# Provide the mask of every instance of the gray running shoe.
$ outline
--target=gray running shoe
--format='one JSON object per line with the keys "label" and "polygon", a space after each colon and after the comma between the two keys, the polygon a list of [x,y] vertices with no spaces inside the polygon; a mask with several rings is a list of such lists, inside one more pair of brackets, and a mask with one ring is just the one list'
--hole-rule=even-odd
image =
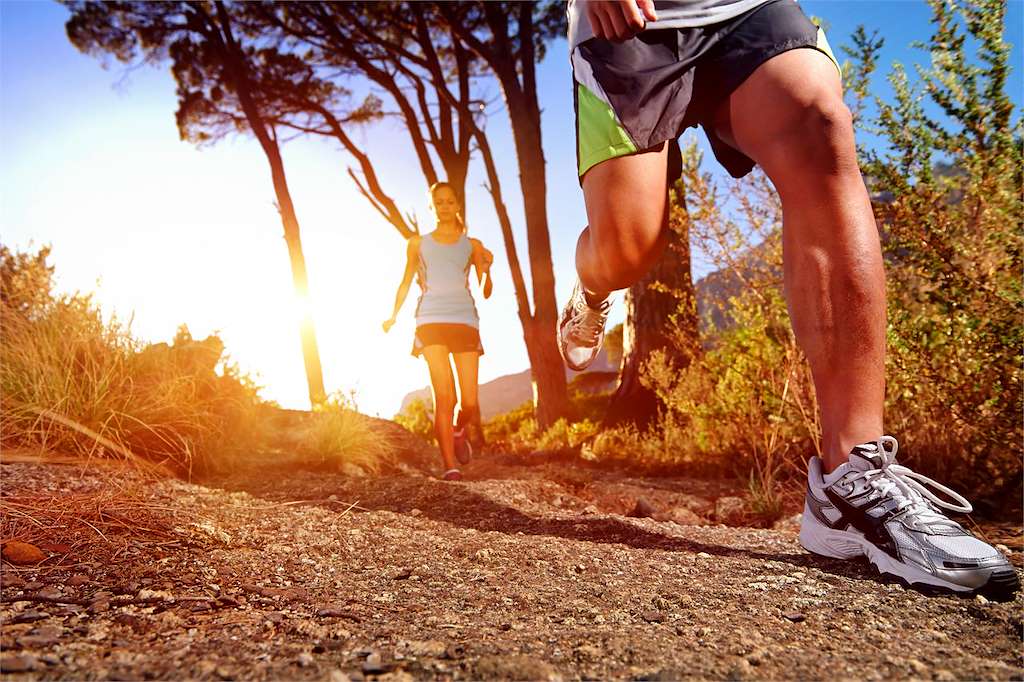
{"label": "gray running shoe", "polygon": [[[948,488],[895,462],[898,442],[892,436],[884,436],[875,443],[866,443],[853,448],[848,461],[829,474],[822,474],[821,461],[816,457],[811,459],[808,469],[808,487],[799,537],[800,544],[811,553],[845,560],[865,555],[882,575],[890,575],[907,585],[958,592],[978,593],[998,599],[1011,598],[1021,587],[1015,570],[1001,552],[974,536],[943,513],[940,509],[969,514],[973,509],[967,500]],[[941,501],[926,485],[947,496],[957,504]]]}
{"label": "gray running shoe", "polygon": [[604,335],[604,328],[611,305],[610,300],[606,300],[597,308],[592,308],[588,303],[578,280],[572,294],[562,313],[559,324],[559,345],[561,353],[568,367],[575,371],[583,371],[593,362],[600,350]]}

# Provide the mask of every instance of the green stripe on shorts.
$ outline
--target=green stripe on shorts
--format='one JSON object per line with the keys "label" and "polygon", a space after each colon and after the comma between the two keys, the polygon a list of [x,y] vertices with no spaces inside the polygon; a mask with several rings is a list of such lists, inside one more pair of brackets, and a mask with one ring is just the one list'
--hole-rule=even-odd
{"label": "green stripe on shorts", "polygon": [[592,167],[609,159],[636,153],[637,147],[619,122],[612,108],[605,102],[583,85],[577,82],[577,115],[579,174],[580,178]]}

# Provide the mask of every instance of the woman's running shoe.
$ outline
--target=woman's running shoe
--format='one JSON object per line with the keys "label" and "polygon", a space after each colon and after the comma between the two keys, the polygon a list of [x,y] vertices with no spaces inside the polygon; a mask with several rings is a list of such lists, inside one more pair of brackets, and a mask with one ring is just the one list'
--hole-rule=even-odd
{"label": "woman's running shoe", "polygon": [[568,367],[575,371],[583,371],[593,362],[600,350],[604,335],[604,328],[611,305],[609,300],[603,301],[597,308],[591,307],[587,300],[582,285],[577,281],[572,294],[561,315],[559,326],[559,345],[561,353]]}
{"label": "woman's running shoe", "polygon": [[454,453],[459,463],[464,465],[469,463],[472,457],[473,449],[469,436],[467,425],[462,427],[456,427],[453,431],[454,449]]}
{"label": "woman's running shoe", "polygon": [[461,471],[458,469],[448,469],[443,475],[443,481],[461,481],[463,478]]}
{"label": "woman's running shoe", "polygon": [[[963,513],[972,512],[971,504],[960,495],[896,462],[898,443],[894,437],[884,436],[876,442],[858,445],[850,452],[849,461],[828,474],[823,474],[819,458],[813,457],[808,466],[808,488],[799,537],[800,544],[812,553],[839,559],[851,559],[863,555],[884,575],[891,575],[908,585],[979,594],[1000,599],[1010,598],[1021,588],[1017,573],[1001,552],[974,536],[943,513],[942,509]],[[956,503],[945,502],[925,487],[929,485]]]}

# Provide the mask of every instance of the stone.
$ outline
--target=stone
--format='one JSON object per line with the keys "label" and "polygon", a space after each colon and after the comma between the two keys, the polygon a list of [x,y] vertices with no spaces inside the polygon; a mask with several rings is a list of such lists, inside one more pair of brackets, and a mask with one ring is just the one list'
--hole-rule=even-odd
{"label": "stone", "polygon": [[362,666],[362,670],[364,674],[382,674],[386,669],[382,661],[381,655],[377,652],[373,652],[368,655]]}
{"label": "stone", "polygon": [[667,520],[671,521],[679,525],[693,526],[706,524],[706,520],[688,508],[682,507],[675,507],[665,514]]}
{"label": "stone", "polygon": [[314,658],[312,654],[308,652],[301,652],[297,658],[297,662],[300,667],[308,667],[314,664]]}
{"label": "stone", "polygon": [[393,580],[405,580],[409,578],[413,575],[413,570],[410,568],[402,568],[397,571],[392,577]]}
{"label": "stone", "polygon": [[0,574],[0,588],[21,589],[25,587],[26,583],[23,579],[16,575],[6,573],[8,574]]}
{"label": "stone", "polygon": [[646,621],[650,623],[663,623],[666,619],[666,614],[657,610],[647,610],[640,615]]}
{"label": "stone", "polygon": [[351,678],[343,671],[338,669],[335,669],[330,671],[328,675],[328,682],[351,682]]}
{"label": "stone", "polygon": [[640,497],[636,500],[634,508],[627,514],[628,517],[637,518],[653,518],[658,511],[650,501],[643,497]]}
{"label": "stone", "polygon": [[46,619],[49,618],[49,614],[34,610],[27,610],[13,616],[11,622],[15,624],[22,623],[28,623]]}
{"label": "stone", "polygon": [[62,597],[62,592],[59,587],[53,586],[47,586],[37,591],[35,596],[45,599],[52,600],[56,600]]}
{"label": "stone", "polygon": [[783,614],[783,617],[791,622],[797,623],[804,622],[806,618],[804,614],[799,612],[791,612]]}
{"label": "stone", "polygon": [[82,574],[76,574],[68,579],[65,584],[74,587],[78,587],[87,584],[90,580],[89,576]]}
{"label": "stone", "polygon": [[43,587],[44,583],[37,581],[31,581],[24,584],[23,586],[25,590],[37,590]]}
{"label": "stone", "polygon": [[12,673],[27,672],[36,670],[38,663],[36,657],[30,654],[18,654],[14,655],[8,654],[0,657],[0,672],[7,673]]}
{"label": "stone", "polygon": [[715,502],[714,512],[715,520],[720,523],[725,523],[731,521],[737,521],[745,514],[746,506],[743,498],[732,496],[725,496],[717,498]]}
{"label": "stone", "polygon": [[5,560],[14,565],[32,565],[37,564],[43,561],[47,558],[46,554],[35,545],[17,540],[10,540],[4,543],[0,555]]}
{"label": "stone", "polygon": [[477,662],[474,677],[482,679],[504,679],[521,681],[526,680],[544,680],[550,682],[556,682],[562,680],[561,676],[549,663],[528,655],[516,654],[509,655],[483,656]]}

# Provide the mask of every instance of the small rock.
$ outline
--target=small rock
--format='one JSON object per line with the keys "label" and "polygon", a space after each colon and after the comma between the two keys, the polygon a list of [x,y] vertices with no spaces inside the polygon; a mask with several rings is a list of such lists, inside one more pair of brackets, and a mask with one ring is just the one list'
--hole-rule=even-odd
{"label": "small rock", "polygon": [[905,662],[915,674],[921,676],[927,676],[928,669],[926,665],[919,660],[914,658],[910,658]]}
{"label": "small rock", "polygon": [[677,507],[668,511],[665,515],[666,519],[679,525],[692,526],[703,525],[707,523],[705,519],[700,516],[693,511],[685,507]]}
{"label": "small rock", "polygon": [[11,621],[13,624],[24,623],[28,623],[46,619],[49,618],[49,614],[43,612],[32,610],[27,610],[13,616]]}
{"label": "small rock", "polygon": [[327,605],[316,612],[317,617],[326,618],[345,617],[351,615],[348,610],[338,605]]}
{"label": "small rock", "polygon": [[382,674],[386,669],[383,664],[380,653],[374,652],[369,654],[362,665],[362,671],[366,674]]}
{"label": "small rock", "polygon": [[410,568],[402,568],[392,576],[392,580],[405,580],[409,578],[413,575],[413,570]]}
{"label": "small rock", "polygon": [[984,596],[980,594],[975,595],[975,599],[979,604],[986,605],[990,603],[988,599]]}
{"label": "small rock", "polygon": [[654,506],[650,501],[643,497],[638,497],[634,507],[627,515],[628,517],[637,518],[653,518],[657,512],[656,508]]}
{"label": "small rock", "polygon": [[6,574],[0,574],[0,588],[21,589],[25,587],[26,583],[23,579],[16,575]]}
{"label": "small rock", "polygon": [[43,599],[54,600],[61,598],[62,592],[59,587],[53,586],[48,586],[41,589],[36,592],[36,596],[43,598]]}
{"label": "small rock", "polygon": [[219,679],[224,680],[229,680],[236,679],[237,676],[233,675],[231,671],[224,666],[219,666],[215,668],[214,673]]}
{"label": "small rock", "polygon": [[49,666],[60,665],[62,662],[59,656],[52,654],[45,654],[39,657],[40,661]]}
{"label": "small rock", "polygon": [[740,659],[730,670],[727,674],[726,679],[729,680],[736,680],[751,679],[754,675],[753,669],[750,663],[745,659]]}
{"label": "small rock", "polygon": [[190,611],[198,613],[209,611],[211,610],[211,606],[208,602],[204,601],[197,601],[192,604]]}
{"label": "small rock", "polygon": [[344,672],[338,669],[333,669],[328,675],[328,682],[351,682],[351,678]]}
{"label": "small rock", "polygon": [[76,574],[68,579],[66,582],[67,585],[74,587],[78,587],[85,584],[89,582],[90,580],[89,576],[82,574]]}
{"label": "small rock", "polygon": [[700,552],[696,554],[696,557],[704,559],[711,559],[712,555],[706,552]]}
{"label": "small rock", "polygon": [[546,662],[528,655],[514,655],[486,656],[482,657],[477,661],[475,677],[481,679],[538,680],[553,682],[563,679],[554,668]]}
{"label": "small rock", "polygon": [[594,515],[599,513],[599,509],[594,505],[591,504],[584,507],[582,511],[582,515]]}
{"label": "small rock", "polygon": [[58,643],[58,637],[45,634],[31,634],[18,638],[18,644],[25,648],[34,649],[48,648]]}
{"label": "small rock", "polygon": [[33,565],[44,561],[47,557],[45,553],[33,544],[16,540],[10,540],[4,543],[0,555],[5,560],[12,564],[19,565]]}
{"label": "small rock", "polygon": [[92,614],[106,613],[110,608],[110,600],[100,598],[92,601],[88,608],[88,612]]}
{"label": "small rock", "polygon": [[297,662],[300,667],[308,667],[314,664],[314,658],[312,654],[308,652],[301,652],[297,658]]}
{"label": "small rock", "polygon": [[477,551],[473,556],[475,560],[483,562],[489,560],[491,556],[491,552],[488,548],[484,548]]}
{"label": "small rock", "polygon": [[415,517],[421,516],[423,512],[419,509],[418,508],[414,508],[410,510],[409,515]]}
{"label": "small rock", "polygon": [[287,619],[287,616],[283,613],[279,611],[271,611],[266,614],[266,619],[276,624],[279,624],[283,622]]}
{"label": "small rock", "polygon": [[782,615],[785,619],[795,623],[805,622],[806,616],[802,613],[798,612],[790,612]]}
{"label": "small rock", "polygon": [[715,520],[720,523],[724,523],[737,520],[745,515],[745,503],[743,498],[732,496],[719,497],[715,502],[715,506],[714,510]]}
{"label": "small rock", "polygon": [[5,655],[0,658],[0,672],[9,673],[27,672],[36,670],[38,663],[36,657],[29,654],[19,654],[15,655]]}
{"label": "small rock", "polygon": [[44,587],[44,583],[36,581],[31,581],[24,584],[24,589],[32,591],[37,590]]}
{"label": "small rock", "polygon": [[650,623],[663,623],[666,619],[666,615],[662,612],[655,610],[649,610],[642,613],[642,619]]}

